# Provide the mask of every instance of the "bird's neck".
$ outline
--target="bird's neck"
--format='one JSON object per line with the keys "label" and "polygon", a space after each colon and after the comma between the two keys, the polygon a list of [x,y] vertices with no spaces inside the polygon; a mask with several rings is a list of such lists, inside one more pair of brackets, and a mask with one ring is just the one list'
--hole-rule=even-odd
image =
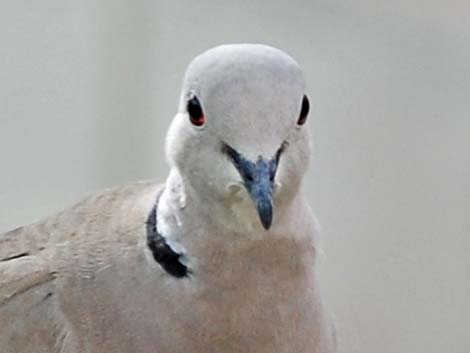
{"label": "bird's neck", "polygon": [[248,203],[244,204],[243,200],[233,201],[233,204],[221,202],[214,198],[206,197],[195,192],[184,181],[176,171],[172,171],[164,189],[158,200],[156,210],[156,228],[166,243],[176,254],[180,255],[179,260],[188,269],[188,273],[204,273],[215,281],[221,278],[220,271],[227,271],[227,276],[240,276],[240,286],[248,269],[243,266],[256,263],[261,270],[271,268],[279,272],[284,265],[286,271],[311,266],[315,247],[313,242],[314,228],[313,218],[304,199],[300,197],[293,197],[286,204],[278,203],[274,221],[270,230],[266,231],[259,222],[254,207]]}
{"label": "bird's neck", "polygon": [[274,221],[271,229],[267,231],[263,228],[253,202],[247,192],[242,191],[235,195],[218,195],[207,189],[201,191],[196,188],[175,169],[172,169],[166,182],[164,190],[160,198],[160,209],[159,213],[163,222],[173,227],[182,228],[188,227],[191,232],[208,229],[212,231],[240,233],[253,237],[264,236],[269,232],[287,231],[295,222],[297,217],[306,206],[305,200],[301,197],[299,192],[288,195],[274,196]]}
{"label": "bird's neck", "polygon": [[[281,237],[285,238],[311,236],[298,231],[303,228],[307,234],[311,229],[311,218],[310,210],[304,198],[299,194],[274,200],[274,222],[269,232],[263,228],[253,204],[248,195],[246,197],[222,198],[214,196],[209,193],[200,193],[187,183],[177,170],[171,170],[164,189],[159,199],[157,215],[159,230],[177,250],[184,250],[192,242],[213,242],[220,238],[233,246],[249,246],[250,242],[261,239]],[[228,236],[231,239],[227,242]]]}

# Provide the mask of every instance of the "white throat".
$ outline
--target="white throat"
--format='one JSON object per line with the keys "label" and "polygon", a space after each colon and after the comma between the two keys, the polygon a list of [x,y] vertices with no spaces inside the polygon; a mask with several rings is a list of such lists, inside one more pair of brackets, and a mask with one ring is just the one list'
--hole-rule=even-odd
{"label": "white throat", "polygon": [[[227,194],[223,196],[210,195],[206,192],[201,192],[192,187],[189,183],[174,167],[168,176],[165,187],[159,201],[158,218],[159,229],[168,239],[184,243],[182,232],[198,233],[209,232],[213,238],[219,232],[223,234],[231,233],[238,237],[247,237],[253,240],[267,236],[268,232],[262,227],[254,205],[246,189],[241,185],[228,186]],[[282,217],[296,204],[298,197],[281,199],[275,193],[275,221],[269,233],[278,233],[289,228],[289,217]]]}

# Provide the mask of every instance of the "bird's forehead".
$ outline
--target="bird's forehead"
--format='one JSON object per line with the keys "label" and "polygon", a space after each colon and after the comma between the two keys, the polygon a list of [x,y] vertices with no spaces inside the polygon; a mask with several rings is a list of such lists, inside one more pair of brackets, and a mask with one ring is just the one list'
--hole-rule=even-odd
{"label": "bird's forehead", "polygon": [[208,50],[194,59],[189,66],[185,76],[184,90],[187,95],[192,91],[207,99],[215,95],[228,94],[243,95],[244,92],[268,96],[270,92],[275,92],[280,89],[299,87],[304,85],[302,72],[297,64],[290,56],[278,49],[263,45],[251,44],[240,44],[236,45],[224,45]]}

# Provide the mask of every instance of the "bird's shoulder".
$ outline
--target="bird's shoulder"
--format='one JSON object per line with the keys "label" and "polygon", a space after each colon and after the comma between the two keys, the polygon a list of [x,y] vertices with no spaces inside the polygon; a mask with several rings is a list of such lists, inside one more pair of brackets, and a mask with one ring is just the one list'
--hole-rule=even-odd
{"label": "bird's shoulder", "polygon": [[85,241],[91,242],[95,239],[100,239],[104,241],[107,236],[114,236],[143,227],[157,195],[163,186],[153,181],[142,181],[101,191],[90,196],[56,214],[36,223],[20,227],[0,235],[0,264],[5,268],[9,264],[17,266],[17,259],[25,257],[31,260],[36,257],[41,258],[50,258],[50,254],[58,247]]}

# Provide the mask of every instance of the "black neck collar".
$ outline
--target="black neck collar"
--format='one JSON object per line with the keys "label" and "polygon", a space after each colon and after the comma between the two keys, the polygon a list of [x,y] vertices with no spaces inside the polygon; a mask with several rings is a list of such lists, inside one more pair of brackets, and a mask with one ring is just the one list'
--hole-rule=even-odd
{"label": "black neck collar", "polygon": [[161,191],[149,215],[146,223],[147,237],[147,246],[151,251],[154,259],[167,273],[177,278],[187,277],[189,273],[189,268],[179,261],[182,255],[174,251],[167,243],[164,237],[158,232],[157,221],[157,211],[160,198],[162,193]]}

